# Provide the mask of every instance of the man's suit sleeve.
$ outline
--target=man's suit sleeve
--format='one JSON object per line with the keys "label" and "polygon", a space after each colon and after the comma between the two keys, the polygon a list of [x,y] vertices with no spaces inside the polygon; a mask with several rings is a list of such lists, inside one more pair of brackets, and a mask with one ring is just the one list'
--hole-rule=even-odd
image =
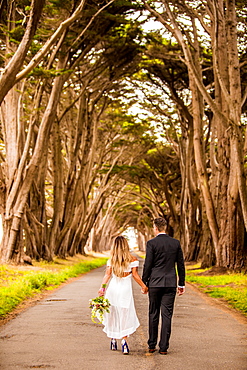
{"label": "man's suit sleeve", "polygon": [[153,265],[153,257],[154,257],[153,253],[153,249],[149,242],[147,242],[146,250],[146,254],[143,271],[142,279],[145,285],[146,284],[148,286],[149,281]]}
{"label": "man's suit sleeve", "polygon": [[183,254],[182,249],[179,243],[179,246],[177,256],[177,268],[179,280],[178,282],[178,286],[183,287],[181,286],[185,286],[185,267]]}

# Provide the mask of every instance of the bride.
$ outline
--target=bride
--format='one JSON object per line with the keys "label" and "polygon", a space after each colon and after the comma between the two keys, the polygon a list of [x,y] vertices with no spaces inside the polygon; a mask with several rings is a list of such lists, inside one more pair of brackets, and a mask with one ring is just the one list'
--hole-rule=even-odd
{"label": "bride", "polygon": [[[130,252],[127,240],[122,236],[118,236],[115,240],[111,252],[111,256],[107,263],[106,273],[102,281],[101,287],[98,293],[101,296],[105,295],[111,304],[109,313],[105,313],[103,323],[104,327],[103,331],[106,333],[107,337],[111,338],[111,350],[117,350],[117,339],[122,339],[122,354],[129,354],[129,349],[127,341],[127,337],[134,332],[135,332],[140,324],[136,314],[133,297],[131,275],[134,279],[141,287],[142,293],[147,294],[148,289],[139,276],[138,271],[139,262]],[[106,290],[106,286],[111,277],[112,278]]]}

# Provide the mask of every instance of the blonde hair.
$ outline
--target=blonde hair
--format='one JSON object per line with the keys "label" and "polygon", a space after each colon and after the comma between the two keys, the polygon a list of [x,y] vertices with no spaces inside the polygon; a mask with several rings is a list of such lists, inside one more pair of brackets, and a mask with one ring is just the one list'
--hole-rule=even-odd
{"label": "blonde hair", "polygon": [[133,259],[132,255],[130,254],[129,247],[127,240],[122,236],[118,236],[115,240],[113,245],[111,249],[111,256],[110,261],[113,273],[117,276],[119,277],[123,277],[124,275],[124,271],[128,266],[129,264]]}

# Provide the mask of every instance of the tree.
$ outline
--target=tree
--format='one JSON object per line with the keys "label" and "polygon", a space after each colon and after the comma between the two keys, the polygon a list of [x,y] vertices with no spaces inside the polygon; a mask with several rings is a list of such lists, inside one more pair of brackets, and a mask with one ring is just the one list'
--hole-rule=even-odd
{"label": "tree", "polygon": [[[203,2],[179,1],[104,1],[100,3],[92,1],[47,1],[41,12],[34,1],[29,9],[20,2],[16,12],[5,2],[1,3],[3,28],[9,24],[9,32],[1,32],[1,48],[5,55],[5,60],[1,59],[4,79],[8,75],[7,61],[9,51],[16,53],[9,58],[14,71],[12,80],[3,89],[3,102],[1,106],[2,140],[1,171],[1,212],[5,230],[1,250],[2,260],[22,259],[24,252],[34,258],[52,259],[54,255],[63,256],[84,253],[84,247],[90,244],[94,250],[105,249],[106,241],[130,226],[135,228],[142,247],[151,235],[151,218],[161,215],[167,219],[170,233],[181,239],[187,260],[200,258],[205,266],[214,264],[242,270],[246,260],[246,186],[245,155],[247,144],[245,125],[240,122],[246,112],[246,63],[244,37],[237,29],[237,22],[245,30],[244,17],[246,10],[241,2],[207,0]],[[140,29],[145,8],[165,27],[148,34]],[[139,101],[144,96],[143,108],[146,115],[131,114],[131,106]],[[23,27],[29,14],[29,32]],[[223,44],[227,46],[227,57],[224,58]]]}
{"label": "tree", "polygon": [[[163,0],[165,13],[161,14],[145,2],[146,7],[166,28],[177,41],[182,50],[181,60],[183,60],[188,70],[190,88],[192,95],[193,141],[196,167],[208,223],[212,237],[216,258],[216,265],[221,266],[227,266],[231,268],[242,268],[245,263],[246,254],[244,250],[244,227],[246,233],[246,181],[243,163],[243,130],[241,126],[241,91],[239,58],[237,46],[236,7],[233,1],[209,1],[200,5],[198,9],[189,2],[178,3]],[[205,74],[202,68],[203,46],[203,38],[205,34],[201,34],[197,26],[196,19],[210,37],[212,57],[213,83],[207,88],[204,83]],[[209,109],[212,113],[212,121],[208,122],[208,126],[210,138],[210,163],[215,172],[209,173],[206,162],[205,143],[202,139],[207,120],[204,112]],[[186,16],[186,23],[182,20]],[[225,52],[227,47],[227,59]]]}
{"label": "tree", "polygon": [[[104,3],[106,4],[100,9],[95,9],[90,6],[85,8],[85,16],[81,15],[84,4],[82,1],[74,11],[49,38],[46,42],[30,61],[27,67],[16,77],[15,82],[25,77],[32,67],[38,66],[31,74],[29,78],[21,83],[21,91],[12,89],[2,106],[2,121],[5,128],[5,142],[7,142],[6,161],[8,170],[6,174],[5,209],[4,225],[5,233],[1,250],[3,260],[10,260],[14,254],[14,249],[18,253],[19,249],[18,244],[22,239],[23,218],[26,211],[26,206],[31,188],[35,182],[35,176],[40,163],[44,170],[42,178],[40,176],[41,195],[44,203],[44,184],[47,166],[45,158],[48,158],[48,143],[53,124],[56,119],[57,109],[65,82],[69,80],[71,74],[95,46],[99,43],[99,39],[92,30],[92,22],[100,12],[114,1]],[[19,119],[23,111],[22,98],[25,94],[24,89],[38,76],[40,77],[38,90],[34,92],[35,100],[33,105],[35,110],[31,116],[30,124],[25,127]],[[96,21],[96,30],[103,34],[108,32],[110,28],[119,23],[118,18],[115,24],[106,12],[105,17]],[[68,10],[62,8],[63,12],[59,13],[54,5],[56,16],[68,16]],[[42,214],[40,219],[28,217],[42,227]],[[69,26],[77,20],[76,26],[68,30]],[[60,36],[57,48],[51,49]],[[48,76],[53,79],[52,85],[47,81]],[[47,56],[38,67],[40,58]],[[113,14],[118,11],[118,8],[112,8]],[[58,11],[63,6],[58,2]],[[75,38],[74,43],[70,43],[71,37]],[[45,26],[53,28],[52,23]],[[47,54],[49,50],[52,50],[51,55]],[[25,218],[26,226],[29,218]],[[27,56],[27,61],[30,57],[30,52]],[[31,235],[29,227],[27,234]],[[35,204],[32,200],[31,208]],[[51,11],[49,7],[45,11]],[[27,115],[27,109],[23,112]],[[18,100],[21,104],[16,104]],[[29,46],[31,41],[30,35]]]}

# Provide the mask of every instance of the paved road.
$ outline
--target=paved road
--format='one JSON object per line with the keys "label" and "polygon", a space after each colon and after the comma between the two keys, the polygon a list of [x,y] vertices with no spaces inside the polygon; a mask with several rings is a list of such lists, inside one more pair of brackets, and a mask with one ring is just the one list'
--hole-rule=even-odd
{"label": "paved road", "polygon": [[101,325],[91,323],[88,300],[96,296],[105,268],[101,267],[68,284],[57,290],[39,303],[23,312],[17,317],[0,328],[0,368],[4,370],[42,368],[47,369],[70,370],[106,370],[110,369],[117,370],[135,369],[140,370],[209,370],[213,369],[230,370],[247,370],[247,324],[236,319],[230,312],[226,312],[220,308],[210,304],[196,291],[187,285],[186,295],[176,298],[176,303],[173,322],[173,329],[168,356],[163,356],[157,353],[151,354],[147,353],[147,319],[148,301],[147,296],[142,295],[138,285],[133,281],[136,308],[141,325],[136,332],[129,339],[131,354],[123,357],[121,351],[113,352],[109,350],[109,340],[102,331]]}

